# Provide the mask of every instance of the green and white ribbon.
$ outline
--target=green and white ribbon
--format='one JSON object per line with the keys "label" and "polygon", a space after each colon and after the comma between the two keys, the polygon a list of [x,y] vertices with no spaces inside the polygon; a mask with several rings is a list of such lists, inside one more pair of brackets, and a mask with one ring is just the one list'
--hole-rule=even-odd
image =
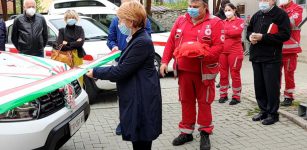
{"label": "green and white ribbon", "polygon": [[[58,89],[68,84],[82,76],[87,73],[88,70],[93,68],[96,67],[104,65],[120,56],[121,51],[113,51],[107,55],[88,64],[85,64],[77,68],[74,68],[70,70],[63,72],[57,73],[57,74],[47,78],[40,80],[34,82],[29,85],[25,85],[18,87],[13,91],[12,90],[8,92],[0,92],[0,114],[4,113],[8,111],[24,104],[35,100],[40,97],[45,95]],[[49,65],[45,63],[39,62],[45,65]],[[42,61],[41,58],[40,61]]]}

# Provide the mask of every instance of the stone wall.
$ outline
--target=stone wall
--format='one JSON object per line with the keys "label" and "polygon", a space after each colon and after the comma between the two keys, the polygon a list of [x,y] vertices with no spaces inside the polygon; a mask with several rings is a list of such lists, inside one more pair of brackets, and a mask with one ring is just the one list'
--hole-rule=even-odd
{"label": "stone wall", "polygon": [[182,15],[186,13],[186,12],[185,8],[184,10],[170,10],[156,11],[152,12],[152,17],[162,25],[165,29],[169,31],[172,27],[174,23],[178,16]]}

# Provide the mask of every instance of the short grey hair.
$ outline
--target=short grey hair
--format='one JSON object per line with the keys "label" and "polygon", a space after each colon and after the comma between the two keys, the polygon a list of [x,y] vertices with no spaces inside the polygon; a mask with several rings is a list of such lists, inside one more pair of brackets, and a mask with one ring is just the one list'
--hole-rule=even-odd
{"label": "short grey hair", "polygon": [[23,2],[23,6],[25,6],[26,2],[31,1],[33,1],[35,4],[36,6],[36,1],[34,0],[24,0]]}

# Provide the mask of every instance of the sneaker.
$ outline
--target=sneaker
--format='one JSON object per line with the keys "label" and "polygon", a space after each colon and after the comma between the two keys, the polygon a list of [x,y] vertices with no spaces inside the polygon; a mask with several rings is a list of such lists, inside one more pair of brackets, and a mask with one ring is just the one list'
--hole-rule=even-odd
{"label": "sneaker", "polygon": [[200,150],[210,150],[211,146],[210,141],[209,134],[203,131],[201,131],[200,134],[201,137],[200,142]]}
{"label": "sneaker", "polygon": [[254,121],[259,121],[267,118],[267,114],[263,113],[264,112],[260,112],[260,113],[256,115],[251,119]]}
{"label": "sneaker", "polygon": [[228,97],[222,97],[219,99],[219,103],[225,103],[228,99]]}
{"label": "sneaker", "polygon": [[121,135],[122,133],[121,134],[121,129],[120,122],[116,128],[116,132],[115,130],[116,135]]}
{"label": "sneaker", "polygon": [[232,98],[232,99],[229,104],[230,105],[235,105],[241,102],[235,98]]}
{"label": "sneaker", "polygon": [[279,121],[279,115],[278,114],[276,115],[268,115],[268,117],[262,121],[262,124],[265,125],[271,125]]}
{"label": "sneaker", "polygon": [[174,139],[172,143],[174,145],[172,146],[177,146],[182,145],[188,142],[193,141],[193,136],[194,135],[190,134],[181,133],[179,136]]}
{"label": "sneaker", "polygon": [[283,102],[281,102],[281,106],[291,106],[294,99],[292,98],[285,98]]}

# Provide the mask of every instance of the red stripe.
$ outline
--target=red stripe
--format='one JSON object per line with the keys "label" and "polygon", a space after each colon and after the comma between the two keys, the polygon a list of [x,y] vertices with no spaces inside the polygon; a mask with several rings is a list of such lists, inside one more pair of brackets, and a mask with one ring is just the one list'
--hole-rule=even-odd
{"label": "red stripe", "polygon": [[9,51],[12,53],[19,53],[19,51],[15,48],[9,48]]}
{"label": "red stripe", "polygon": [[43,83],[48,81],[59,76],[60,75],[64,75],[71,72],[72,71],[76,70],[77,69],[73,69],[69,70],[65,72],[60,73],[54,76],[51,76],[47,78],[40,80],[24,85],[14,88],[3,91],[0,91],[0,97],[1,97],[5,96],[14,92],[17,92],[26,88],[27,88]]}
{"label": "red stripe", "polygon": [[154,46],[166,46],[166,42],[153,42]]}

